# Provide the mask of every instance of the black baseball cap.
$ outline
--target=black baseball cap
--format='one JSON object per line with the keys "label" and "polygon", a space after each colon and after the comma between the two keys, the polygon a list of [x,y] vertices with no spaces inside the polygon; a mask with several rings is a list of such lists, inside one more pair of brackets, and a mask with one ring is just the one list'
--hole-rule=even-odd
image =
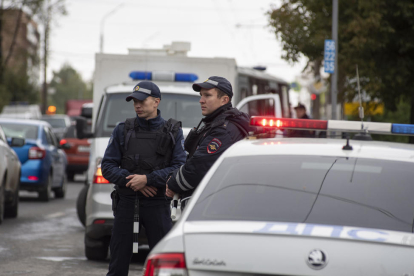
{"label": "black baseball cap", "polygon": [[226,94],[231,98],[232,98],[233,94],[232,87],[231,83],[225,78],[217,76],[211,76],[205,81],[201,83],[194,83],[192,86],[193,90],[199,92],[202,88],[207,89],[217,88],[224,92]]}
{"label": "black baseball cap", "polygon": [[127,103],[128,102],[134,98],[141,101],[145,100],[148,96],[150,96],[161,99],[161,94],[160,90],[158,86],[152,82],[148,81],[142,81],[137,84],[133,89],[133,93],[129,95],[126,99]]}
{"label": "black baseball cap", "polygon": [[295,107],[293,108],[295,109],[299,109],[300,108],[306,110],[306,106],[300,103],[297,103],[299,104]]}

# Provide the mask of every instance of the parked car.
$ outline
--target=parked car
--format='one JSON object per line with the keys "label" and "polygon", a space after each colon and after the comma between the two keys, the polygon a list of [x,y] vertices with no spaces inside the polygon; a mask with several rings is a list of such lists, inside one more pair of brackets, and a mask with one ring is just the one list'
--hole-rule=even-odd
{"label": "parked car", "polygon": [[17,155],[14,150],[7,144],[10,143],[12,147],[21,147],[25,144],[25,139],[13,137],[8,139],[0,126],[0,224],[2,223],[4,217],[9,217],[13,218],[17,217],[18,212],[19,194],[19,185],[21,169],[21,164]]}
{"label": "parked car", "polygon": [[66,170],[67,179],[73,182],[75,174],[81,174],[87,171],[89,162],[90,142],[86,139],[78,139],[76,136],[76,126],[74,121],[74,124],[69,127],[63,137],[60,141],[60,145],[65,152],[66,153],[68,162]]}
{"label": "parked car", "polygon": [[53,115],[43,115],[40,119],[47,122],[52,126],[52,130],[56,136],[58,140],[62,139],[63,136],[67,130],[71,125],[71,121],[69,116],[62,114],[57,114]]}
{"label": "parked car", "polygon": [[65,173],[67,162],[67,158],[65,152],[61,149],[49,123],[39,120],[28,120],[0,118],[0,123],[7,137],[19,137],[25,139],[25,144],[21,147],[12,146],[13,150],[16,152],[21,164],[20,190],[35,191],[39,193],[39,198],[43,201],[50,201],[52,190],[57,198],[64,198],[66,190],[66,177]]}

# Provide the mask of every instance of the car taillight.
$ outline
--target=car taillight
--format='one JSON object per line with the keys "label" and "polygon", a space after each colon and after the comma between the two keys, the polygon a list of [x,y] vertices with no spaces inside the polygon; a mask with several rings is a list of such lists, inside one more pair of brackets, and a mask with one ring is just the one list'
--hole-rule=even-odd
{"label": "car taillight", "polygon": [[185,262],[185,258],[183,253],[164,253],[162,254],[157,254],[153,255],[148,258],[146,267],[143,275],[146,276],[162,276],[160,275],[167,276],[188,276]]}
{"label": "car taillight", "polygon": [[103,177],[102,172],[100,167],[98,167],[94,175],[93,180],[93,184],[109,184],[110,182],[108,180]]}
{"label": "car taillight", "polygon": [[46,153],[46,151],[45,150],[38,147],[31,147],[29,150],[28,154],[28,158],[31,159],[43,159],[45,157]]}

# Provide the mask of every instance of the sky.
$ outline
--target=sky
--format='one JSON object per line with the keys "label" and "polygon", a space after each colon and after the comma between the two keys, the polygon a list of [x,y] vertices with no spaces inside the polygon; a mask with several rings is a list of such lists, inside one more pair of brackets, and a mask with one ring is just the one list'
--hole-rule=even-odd
{"label": "sky", "polygon": [[127,54],[129,48],[162,48],[164,44],[169,44],[173,41],[185,41],[191,43],[191,49],[187,55],[193,57],[220,57],[235,58],[238,66],[245,66],[250,67],[259,65],[266,66],[268,73],[290,82],[294,80],[300,73],[305,65],[305,59],[294,65],[290,64],[281,58],[282,54],[281,44],[268,25],[268,17],[266,13],[274,5],[278,5],[281,1],[257,0],[104,0],[66,0],[67,16],[55,16],[50,39],[50,55],[49,60],[48,79],[52,78],[52,71],[59,71],[63,64],[68,63],[81,74],[84,80],[92,80],[94,68],[94,54],[100,51],[100,37],[101,29],[104,37],[103,53],[120,54]]}

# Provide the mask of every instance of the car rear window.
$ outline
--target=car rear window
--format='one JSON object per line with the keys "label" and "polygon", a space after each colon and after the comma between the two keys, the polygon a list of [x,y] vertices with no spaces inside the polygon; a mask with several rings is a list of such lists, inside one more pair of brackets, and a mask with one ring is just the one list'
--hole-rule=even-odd
{"label": "car rear window", "polygon": [[50,117],[52,118],[42,118],[41,120],[48,122],[52,127],[53,128],[65,128],[67,126],[66,123],[65,119],[61,118],[54,118]]}
{"label": "car rear window", "polygon": [[286,222],[351,226],[383,229],[412,232],[414,213],[414,187],[413,182],[414,176],[413,163],[384,160],[307,156],[247,156],[249,157],[226,158],[212,177],[191,211],[188,220],[192,221],[207,220],[232,220]]}
{"label": "car rear window", "polygon": [[36,140],[38,136],[38,126],[34,125],[17,124],[13,123],[14,124],[8,123],[0,123],[3,128],[4,132],[7,137],[17,137]]}
{"label": "car rear window", "polygon": [[[63,137],[66,138],[73,138],[77,139],[76,128],[76,124],[69,126],[66,130]],[[86,129],[87,132],[90,132],[91,130],[91,125],[89,124],[87,124]]]}

